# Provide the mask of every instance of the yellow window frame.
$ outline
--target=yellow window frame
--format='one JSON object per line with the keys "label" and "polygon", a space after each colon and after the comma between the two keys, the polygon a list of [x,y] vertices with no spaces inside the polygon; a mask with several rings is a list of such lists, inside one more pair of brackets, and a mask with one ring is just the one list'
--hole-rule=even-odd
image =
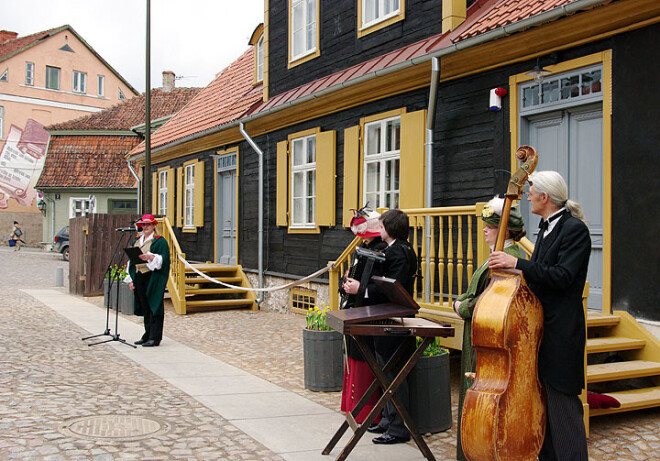
{"label": "yellow window frame", "polygon": [[288,68],[290,69],[316,58],[316,57],[320,56],[320,0],[315,0],[316,6],[316,37],[315,50],[295,59],[292,55],[293,46],[292,23],[293,25],[292,10],[292,4],[293,0],[288,0],[288,32],[287,30],[288,37]]}
{"label": "yellow window frame", "polygon": [[357,7],[358,11],[357,18],[357,37],[361,38],[369,34],[387,27],[405,19],[405,0],[400,0],[399,13],[377,22],[366,27],[362,27],[363,21],[362,22],[363,12],[363,0],[357,0]]}

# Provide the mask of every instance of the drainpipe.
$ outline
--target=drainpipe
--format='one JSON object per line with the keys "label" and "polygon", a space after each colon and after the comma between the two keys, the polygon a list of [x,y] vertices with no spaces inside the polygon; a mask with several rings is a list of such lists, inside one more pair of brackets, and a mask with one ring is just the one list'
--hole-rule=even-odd
{"label": "drainpipe", "polygon": [[47,194],[44,194],[44,198],[49,202],[52,204],[51,221],[50,227],[51,229],[50,248],[52,248],[52,245],[55,234],[55,202],[54,198],[50,197],[50,194],[46,195]]}
{"label": "drainpipe", "polygon": [[[439,57],[433,57],[432,62],[431,85],[430,84],[429,103],[427,113],[425,155],[425,195],[424,204],[425,208],[432,208],[433,152],[433,128],[435,116],[435,110],[437,95],[437,90],[440,71]],[[425,216],[425,237],[426,246],[424,284],[425,282],[425,298],[424,300],[427,304],[430,300],[431,274],[430,264],[431,232],[431,216]]]}
{"label": "drainpipe", "polygon": [[129,170],[137,181],[137,214],[141,216],[141,181],[139,177],[133,168],[130,159],[127,160]]}
{"label": "drainpipe", "polygon": [[[258,189],[258,267],[259,289],[264,287],[263,279],[264,275],[263,264],[263,233],[264,235],[263,225],[263,152],[244,129],[244,124],[240,121],[239,126],[240,132],[244,138],[258,154],[259,160]],[[258,306],[263,302],[264,295],[261,291],[256,301]]]}

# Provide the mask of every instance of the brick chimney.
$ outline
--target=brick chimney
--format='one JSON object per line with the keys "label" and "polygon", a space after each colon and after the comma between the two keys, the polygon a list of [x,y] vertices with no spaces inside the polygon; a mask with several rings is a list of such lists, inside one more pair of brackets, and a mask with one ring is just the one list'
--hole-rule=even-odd
{"label": "brick chimney", "polygon": [[162,81],[162,83],[163,91],[167,92],[172,91],[175,87],[175,73],[171,71],[163,71],[162,76],[163,83]]}
{"label": "brick chimney", "polygon": [[9,40],[11,40],[17,38],[18,34],[15,32],[13,32],[5,30],[1,30],[0,33],[0,43],[3,43]]}

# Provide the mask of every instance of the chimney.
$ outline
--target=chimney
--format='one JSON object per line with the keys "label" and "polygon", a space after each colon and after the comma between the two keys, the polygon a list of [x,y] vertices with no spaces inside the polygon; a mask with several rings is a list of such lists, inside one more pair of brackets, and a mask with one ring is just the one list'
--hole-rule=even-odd
{"label": "chimney", "polygon": [[468,0],[442,0],[442,32],[443,34],[456,28],[466,20],[466,12]]}
{"label": "chimney", "polygon": [[17,38],[18,34],[15,32],[13,32],[5,30],[1,30],[0,33],[0,43],[3,43],[9,40],[11,40]]}
{"label": "chimney", "polygon": [[162,83],[163,91],[167,92],[172,91],[175,87],[175,73],[171,71],[163,71],[162,76]]}

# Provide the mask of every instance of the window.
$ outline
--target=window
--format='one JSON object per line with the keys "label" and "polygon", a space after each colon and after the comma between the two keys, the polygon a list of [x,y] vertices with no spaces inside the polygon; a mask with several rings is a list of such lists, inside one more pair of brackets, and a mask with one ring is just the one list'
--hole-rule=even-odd
{"label": "window", "polygon": [[289,135],[288,140],[277,142],[276,222],[278,226],[288,226],[290,233],[320,233],[320,226],[335,226],[335,181],[336,133],[332,131],[322,132],[319,127]]}
{"label": "window", "polygon": [[259,82],[263,81],[264,60],[263,47],[263,43],[264,39],[263,34],[259,40],[256,47],[256,81]]}
{"label": "window", "polygon": [[405,0],[358,0],[358,37],[388,26],[394,23],[404,19]]}
{"label": "window", "polygon": [[104,96],[105,92],[105,87],[104,89],[105,83],[105,77],[102,75],[98,75],[97,78],[97,95],[100,96]]}
{"label": "window", "polygon": [[290,291],[290,305],[293,312],[305,314],[307,313],[308,309],[316,307],[317,297],[317,292],[308,288],[298,287],[292,287]]}
{"label": "window", "polygon": [[70,198],[70,213],[69,218],[82,217],[94,212],[94,198],[88,197],[90,198]]}
{"label": "window", "polygon": [[4,139],[4,107],[2,106],[0,106],[0,139]]}
{"label": "window", "polygon": [[46,66],[46,88],[56,90],[60,90],[60,75],[61,69],[56,67]]}
{"label": "window", "polygon": [[184,169],[184,227],[194,227],[194,217],[195,199],[194,201],[195,193],[195,170],[194,165],[187,165]]}
{"label": "window", "polygon": [[73,92],[80,93],[86,93],[86,80],[87,74],[83,72],[73,70],[73,84],[72,86]]}
{"label": "window", "polygon": [[399,208],[399,175],[400,153],[400,135],[401,127],[400,116],[365,124],[364,157],[364,192],[363,203],[367,203],[374,209],[381,207],[390,208]]}
{"label": "window", "polygon": [[8,69],[5,69],[0,75],[0,82],[7,82],[8,80]]}
{"label": "window", "polygon": [[522,101],[520,109],[524,112],[530,110],[559,104],[563,105],[578,101],[582,103],[587,99],[602,99],[602,66],[594,66],[579,71],[550,76],[545,78],[540,82],[532,82],[521,86]]}
{"label": "window", "polygon": [[158,202],[157,213],[161,216],[167,216],[167,198],[168,186],[167,182],[168,170],[158,171]]}
{"label": "window", "polygon": [[318,38],[317,33],[317,0],[290,0],[290,61],[294,61],[299,59],[316,51]]}
{"label": "window", "polygon": [[316,176],[316,136],[313,135],[302,138],[294,139],[291,144],[292,153],[291,157],[292,161],[291,168],[291,195],[292,227],[315,227],[315,214]]}
{"label": "window", "polygon": [[137,200],[133,199],[108,199],[108,214],[137,214]]}
{"label": "window", "polygon": [[124,94],[120,88],[118,90],[118,96],[119,100],[125,100],[126,98]]}
{"label": "window", "polygon": [[26,62],[26,66],[25,83],[28,86],[33,86],[34,84],[34,63],[30,62]]}

